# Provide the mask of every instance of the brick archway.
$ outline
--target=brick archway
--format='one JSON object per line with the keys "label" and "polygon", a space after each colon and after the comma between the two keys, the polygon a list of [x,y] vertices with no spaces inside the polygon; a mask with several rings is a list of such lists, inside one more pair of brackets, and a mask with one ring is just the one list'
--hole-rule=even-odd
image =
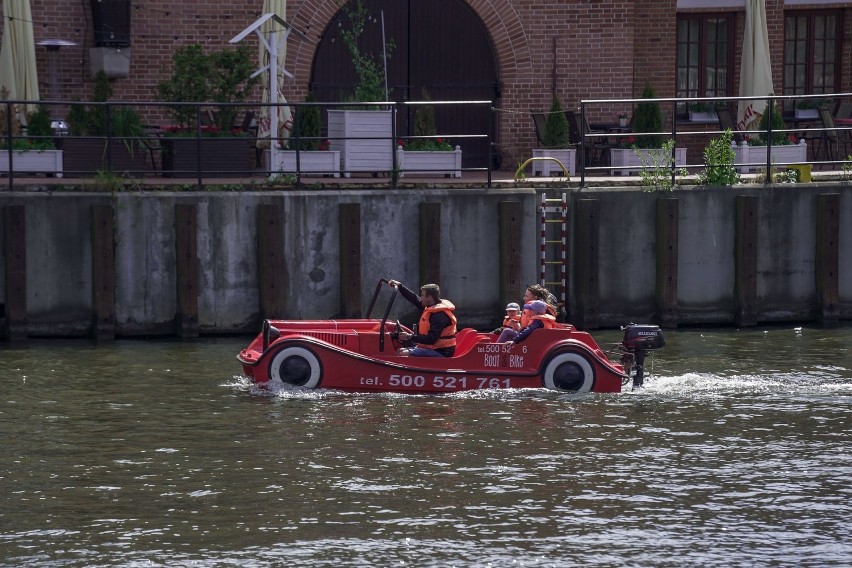
{"label": "brick archway", "polygon": [[[507,0],[463,0],[480,19],[493,45],[499,78],[503,85],[502,94],[499,104],[502,108],[522,108],[520,103],[525,96],[523,85],[529,85],[532,79],[532,57],[522,21],[515,7]],[[288,46],[287,68],[293,70],[296,80],[290,95],[302,98],[306,93],[311,76],[312,65],[322,36],[326,28],[341,8],[336,0],[306,0],[286,17],[296,28],[305,32],[309,39],[291,42]],[[499,113],[497,118],[498,140],[504,140],[509,132],[517,128],[517,123],[528,118],[519,119],[518,115]]]}

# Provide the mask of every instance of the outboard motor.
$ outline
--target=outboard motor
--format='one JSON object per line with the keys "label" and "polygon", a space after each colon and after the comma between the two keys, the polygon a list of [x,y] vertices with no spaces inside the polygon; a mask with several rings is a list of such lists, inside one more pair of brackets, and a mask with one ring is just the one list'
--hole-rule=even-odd
{"label": "outboard motor", "polygon": [[655,325],[643,325],[631,323],[621,328],[624,332],[622,347],[625,352],[621,361],[629,376],[631,369],[635,371],[633,379],[633,390],[643,387],[644,375],[644,362],[648,351],[659,349],[665,346],[665,341],[660,327]]}

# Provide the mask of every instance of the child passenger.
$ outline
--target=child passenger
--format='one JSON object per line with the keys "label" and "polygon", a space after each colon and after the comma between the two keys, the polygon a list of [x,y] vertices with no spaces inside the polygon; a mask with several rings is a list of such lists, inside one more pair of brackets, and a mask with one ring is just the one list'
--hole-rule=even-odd
{"label": "child passenger", "polygon": [[501,327],[494,330],[493,333],[500,334],[505,329],[510,329],[516,332],[519,332],[521,328],[520,319],[521,321],[520,306],[516,303],[513,302],[506,305],[506,313]]}
{"label": "child passenger", "polygon": [[544,301],[536,300],[524,305],[523,321],[530,321],[522,330],[516,331],[508,328],[504,329],[497,341],[499,343],[510,342],[515,343],[519,343],[523,341],[537,329],[554,327],[555,321],[555,317],[547,312],[547,305]]}

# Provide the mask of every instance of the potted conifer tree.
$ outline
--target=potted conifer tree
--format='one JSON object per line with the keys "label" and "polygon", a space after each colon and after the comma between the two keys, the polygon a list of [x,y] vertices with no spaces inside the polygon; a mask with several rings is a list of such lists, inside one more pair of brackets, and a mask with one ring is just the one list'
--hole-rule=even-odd
{"label": "potted conifer tree", "polygon": [[329,149],[329,140],[321,137],[322,126],[320,108],[314,104],[316,99],[312,92],[305,97],[305,105],[298,106],[293,116],[294,121],[292,130],[288,140],[286,149],[280,149],[276,154],[278,164],[271,164],[271,157],[272,153],[267,149],[265,153],[267,162],[273,172],[331,175],[338,178],[340,174],[340,151]]}
{"label": "potted conifer tree", "polygon": [[[634,115],[633,136],[628,137],[629,145],[626,147],[610,149],[611,163],[612,168],[611,175],[626,175],[639,172],[646,163],[663,163],[671,158],[662,156],[662,148],[667,139],[661,133],[665,127],[662,113],[659,103],[652,101],[637,103]],[[686,165],[686,148],[674,148],[675,159],[674,164],[678,166]],[[642,94],[642,99],[653,99],[657,97],[651,85],[646,85]]]}
{"label": "potted conifer tree", "polygon": [[[569,148],[569,127],[568,122],[558,97],[554,96],[551,105],[550,110],[545,121],[542,137],[544,148],[533,148],[533,158],[554,158],[568,170],[569,175],[574,175],[576,170],[576,148]],[[564,172],[562,168],[551,159],[532,161],[532,175],[550,176],[554,175],[561,176]]]}
{"label": "potted conifer tree", "polygon": [[[786,128],[780,109],[768,107],[760,117],[758,128],[761,133],[738,146],[732,142],[732,147],[735,152],[735,160],[741,173],[746,173],[759,169],[765,169],[767,164],[767,152],[770,151],[770,161],[774,164],[782,164],[803,163],[807,161],[807,146],[804,138],[798,139],[794,135],[783,132]],[[771,151],[768,143],[770,139],[769,131],[770,123],[772,132],[771,137]]]}
{"label": "potted conifer tree", "polygon": [[[62,178],[63,162],[63,151],[56,149],[52,136],[51,122],[46,107],[39,105],[36,111],[29,115],[26,136],[23,135],[17,111],[14,106],[11,117],[7,116],[7,105],[0,105],[0,171],[6,172],[10,171],[10,153],[12,161],[11,166],[15,173],[39,173],[52,174]],[[11,153],[8,146],[10,117],[11,121],[12,149]],[[8,99],[8,92],[4,87],[0,93],[0,99]]]}
{"label": "potted conifer tree", "polygon": [[[434,107],[429,104],[418,107],[414,117],[414,137],[431,137],[429,138],[416,138],[412,140],[397,139],[397,165],[401,176],[414,173],[421,175],[441,175],[448,177],[460,178],[462,153],[460,146],[452,146],[447,139],[438,137],[435,122]],[[431,100],[427,90],[423,88],[422,97],[425,102]]]}

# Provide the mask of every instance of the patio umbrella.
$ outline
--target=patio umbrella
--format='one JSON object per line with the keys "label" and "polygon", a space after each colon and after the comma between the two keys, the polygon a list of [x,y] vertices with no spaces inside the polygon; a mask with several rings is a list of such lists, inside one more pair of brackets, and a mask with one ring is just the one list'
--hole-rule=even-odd
{"label": "patio umbrella", "polygon": [[[746,15],[742,59],[740,74],[740,96],[753,96],[768,95],[773,93],[773,87],[765,5],[765,0],[746,0]],[[739,130],[750,130],[760,119],[766,108],[767,104],[765,100],[755,100],[751,101],[738,101],[737,126]]]}
{"label": "patio umbrella", "polygon": [[[281,42],[278,49],[278,62],[277,66],[278,74],[276,86],[278,90],[277,102],[282,105],[278,107],[278,125],[277,134],[281,141],[282,146],[286,145],[292,126],[292,114],[286,100],[281,92],[284,76],[282,72],[286,55],[286,42]],[[258,129],[257,147],[266,147],[269,143],[268,139],[272,131],[269,107],[262,107]],[[262,14],[276,13],[281,19],[286,19],[286,0],[264,0]],[[261,31],[269,42],[272,31],[277,31],[279,40],[283,36],[285,29],[278,23],[273,20],[269,20],[262,25]],[[265,71],[262,75],[262,103],[268,103],[270,99],[269,73]],[[262,65],[269,63],[269,53],[261,42],[259,48],[259,59]]]}
{"label": "patio umbrella", "polygon": [[[4,21],[2,43],[0,43],[0,87],[5,87],[8,91],[10,99],[38,101],[39,97],[34,39],[31,12],[29,0],[3,0],[3,13]],[[20,109],[21,124],[26,124],[26,114],[36,110],[36,105],[32,104]]]}

